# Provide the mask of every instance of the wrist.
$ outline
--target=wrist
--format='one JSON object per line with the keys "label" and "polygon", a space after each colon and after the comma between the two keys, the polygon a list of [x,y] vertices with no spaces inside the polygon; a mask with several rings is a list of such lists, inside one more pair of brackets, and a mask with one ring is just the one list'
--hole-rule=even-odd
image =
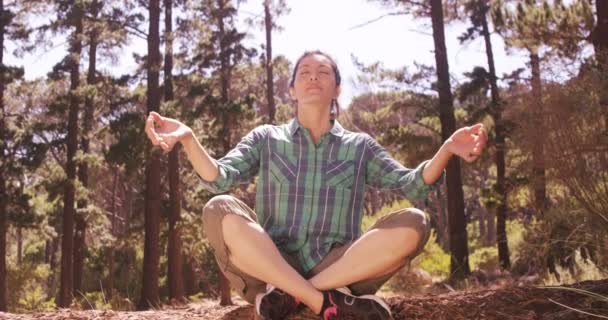
{"label": "wrist", "polygon": [[449,138],[443,144],[440,149],[441,152],[445,153],[450,156],[454,155],[456,153],[452,150],[454,150],[454,142],[453,140]]}
{"label": "wrist", "polygon": [[195,139],[195,137],[193,131],[189,128],[188,128],[183,136],[181,137],[180,142],[185,148],[187,144],[188,145],[191,144]]}

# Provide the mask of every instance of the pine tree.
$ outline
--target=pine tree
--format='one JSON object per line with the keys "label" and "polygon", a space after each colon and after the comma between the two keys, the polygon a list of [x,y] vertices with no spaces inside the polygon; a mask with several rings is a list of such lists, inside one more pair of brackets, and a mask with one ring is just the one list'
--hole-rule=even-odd
{"label": "pine tree", "polygon": [[[158,288],[160,251],[159,245],[161,192],[160,187],[160,156],[157,150],[149,150],[146,165],[145,225],[144,261],[143,270],[143,279],[141,295],[138,305],[138,310],[143,310],[160,305]],[[159,86],[159,71],[161,67],[159,26],[160,14],[160,5],[159,0],[151,0],[148,5],[149,15],[149,25],[147,42],[148,50],[146,63],[147,77],[147,92],[146,96],[147,112],[159,112],[161,94]]]}
{"label": "pine tree", "polygon": [[[432,0],[428,2],[421,2],[409,0],[401,1],[382,1],[382,3],[389,6],[402,8],[401,14],[411,14],[416,17],[425,18],[430,17],[432,22],[437,78],[437,90],[439,94],[439,107],[441,126],[441,134],[443,142],[450,137],[456,128],[453,106],[453,99],[450,82],[449,67],[447,56],[447,50],[445,42],[444,21],[444,8],[441,0]],[[460,161],[456,156],[448,162],[446,178],[448,193],[448,207],[451,261],[450,271],[452,279],[457,281],[467,276],[470,272],[468,257],[468,248],[466,222],[464,211],[464,195],[462,187],[462,179],[460,171]]]}
{"label": "pine tree", "polygon": [[12,3],[12,7],[6,6],[4,0],[0,0],[0,158],[0,270],[0,311],[7,312],[7,288],[6,237],[8,226],[8,209],[11,202],[9,186],[11,164],[8,155],[9,155],[8,144],[11,139],[12,134],[8,127],[8,117],[5,106],[5,93],[8,85],[15,81],[20,79],[23,75],[23,69],[9,66],[5,64],[4,53],[6,51],[5,40],[14,41],[19,41],[27,39],[29,31],[16,16],[15,12],[19,11],[20,2]]}
{"label": "pine tree", "polygon": [[65,3],[59,3],[59,7],[69,10],[67,18],[68,24],[74,28],[73,32],[70,39],[69,57],[67,63],[70,73],[70,86],[67,141],[66,168],[67,180],[65,184],[62,228],[61,265],[61,278],[58,305],[62,307],[70,307],[73,296],[73,243],[74,237],[75,193],[76,165],[75,157],[78,147],[78,116],[81,100],[77,91],[80,87],[80,71],[79,66],[82,47],[83,21],[83,5],[82,1],[76,0]]}
{"label": "pine tree", "polygon": [[538,134],[534,134],[532,152],[532,174],[531,178],[534,197],[534,206],[539,217],[542,217],[548,206],[546,191],[546,162],[544,134],[545,130],[545,107],[543,103],[543,87],[541,71],[541,65],[543,61],[542,50],[551,48],[553,52],[547,53],[548,57],[551,53],[566,57],[576,55],[583,39],[586,37],[584,29],[588,29],[590,10],[586,0],[576,1],[569,6],[565,6],[561,1],[556,1],[552,4],[545,0],[541,1],[529,0],[518,2],[514,10],[502,0],[496,2],[492,10],[492,17],[497,30],[504,38],[507,46],[526,50],[529,54],[531,73],[531,96],[533,100],[533,109],[530,113],[532,122],[531,127],[536,129]]}
{"label": "pine tree", "polygon": [[[174,301],[179,302],[184,302],[184,286],[182,274],[182,265],[183,259],[181,237],[181,229],[179,225],[181,210],[181,198],[179,168],[179,151],[182,144],[176,144],[168,156],[169,188],[170,201],[169,224],[169,231],[167,251],[168,259],[168,269],[167,273],[169,290],[169,298]],[[174,100],[173,77],[173,36],[174,38],[172,16],[173,0],[164,0],[164,5],[165,15],[164,20],[165,24],[164,37],[165,41],[164,72],[164,101],[169,104]]]}
{"label": "pine tree", "polygon": [[495,142],[496,153],[495,156],[495,163],[497,171],[496,178],[496,191],[500,198],[497,210],[497,222],[496,226],[497,242],[500,266],[504,269],[510,268],[510,260],[506,229],[507,205],[507,196],[508,192],[505,185],[505,125],[502,119],[503,108],[497,84],[497,79],[489,27],[488,18],[490,11],[489,3],[481,0],[471,0],[464,5],[469,15],[472,25],[460,39],[461,41],[465,41],[474,37],[479,36],[483,37],[485,46],[488,66],[488,71],[483,70],[481,74],[485,79],[481,81],[490,83],[491,101],[489,112],[494,120]]}
{"label": "pine tree", "polygon": [[276,2],[269,0],[265,0],[263,5],[264,9],[264,25],[266,38],[264,63],[266,68],[266,93],[268,113],[268,123],[275,123],[276,106],[274,92],[274,77],[273,68],[272,45],[272,30],[277,28],[275,21],[279,16],[288,12],[289,10],[286,5],[285,0],[281,0]]}

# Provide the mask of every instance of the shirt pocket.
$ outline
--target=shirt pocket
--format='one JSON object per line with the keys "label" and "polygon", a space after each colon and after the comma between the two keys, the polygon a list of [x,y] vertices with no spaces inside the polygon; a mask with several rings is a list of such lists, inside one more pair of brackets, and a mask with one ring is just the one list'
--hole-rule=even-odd
{"label": "shirt pocket", "polygon": [[341,188],[354,189],[355,171],[355,162],[352,160],[331,160],[327,161],[324,167],[324,177],[325,185],[329,187],[337,187]]}
{"label": "shirt pocket", "polygon": [[271,152],[270,155],[269,167],[270,171],[270,178],[282,184],[286,184],[290,183],[295,182],[296,178],[297,170],[297,166],[285,155],[275,152]]}

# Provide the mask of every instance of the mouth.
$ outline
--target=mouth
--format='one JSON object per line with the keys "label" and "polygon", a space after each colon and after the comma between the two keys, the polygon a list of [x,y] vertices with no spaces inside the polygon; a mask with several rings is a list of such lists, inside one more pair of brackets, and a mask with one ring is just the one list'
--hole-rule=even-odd
{"label": "mouth", "polygon": [[316,90],[319,91],[321,90],[321,87],[315,86],[310,86],[305,89],[308,91]]}

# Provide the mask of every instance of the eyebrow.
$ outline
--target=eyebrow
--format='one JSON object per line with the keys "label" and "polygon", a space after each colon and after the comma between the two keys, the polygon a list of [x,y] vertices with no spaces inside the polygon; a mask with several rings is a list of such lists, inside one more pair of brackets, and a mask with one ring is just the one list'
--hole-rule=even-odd
{"label": "eyebrow", "polygon": [[[303,68],[307,68],[305,67],[311,68],[312,66],[308,64],[303,64],[301,65],[300,65],[298,69]],[[333,68],[325,64],[321,64],[316,68],[321,68],[323,67],[331,69],[333,69]]]}

